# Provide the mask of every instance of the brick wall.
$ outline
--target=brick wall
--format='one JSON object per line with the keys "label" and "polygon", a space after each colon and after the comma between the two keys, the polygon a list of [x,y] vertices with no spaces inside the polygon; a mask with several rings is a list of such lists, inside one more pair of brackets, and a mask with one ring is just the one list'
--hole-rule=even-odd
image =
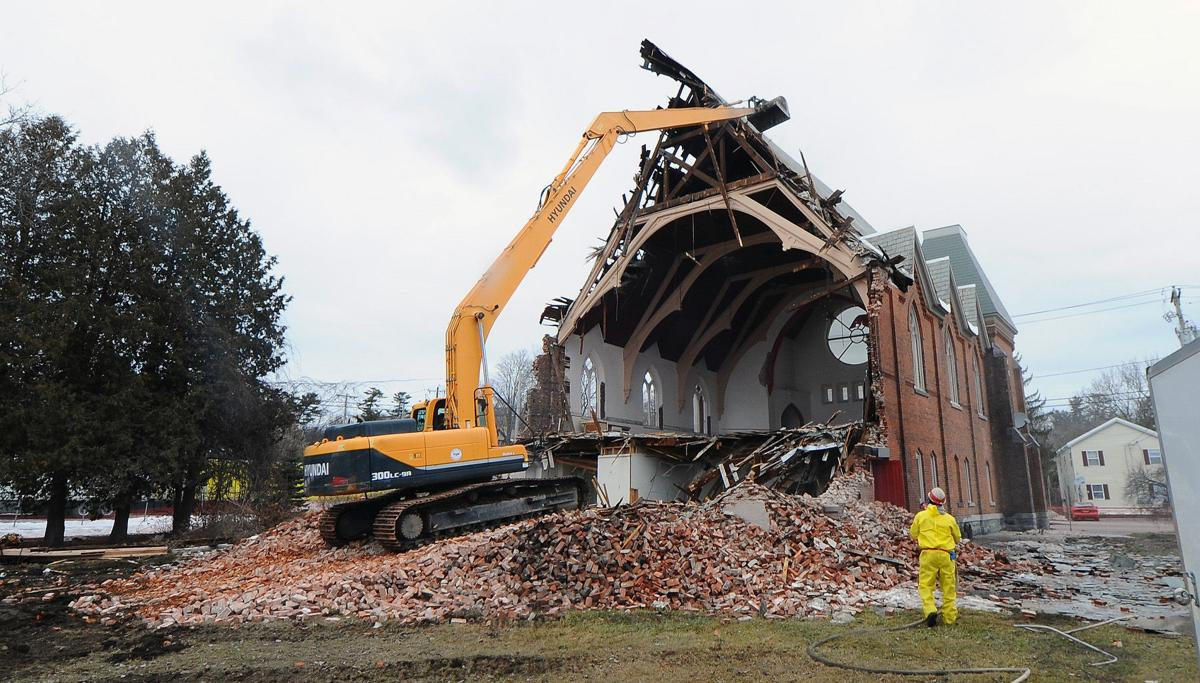
{"label": "brick wall", "polygon": [[1014,350],[1009,339],[1004,335],[996,334],[994,338],[994,347],[985,359],[985,374],[988,384],[988,402],[992,426],[991,432],[1002,499],[1001,506],[1006,527],[1029,528],[1044,527],[1046,520],[1040,461],[1036,449],[1027,447],[1014,428],[1015,413],[1024,411],[1024,395],[1019,371],[1013,359]]}
{"label": "brick wall", "polygon": [[563,347],[557,343],[554,337],[546,334],[543,338],[543,352],[534,359],[532,370],[534,377],[534,385],[527,397],[526,414],[526,425],[521,437],[525,438],[539,434],[572,429],[568,399],[569,383],[566,377],[566,371],[569,364]]}
{"label": "brick wall", "polygon": [[[951,512],[961,519],[975,518],[972,523],[981,528],[986,520],[998,520],[1004,502],[993,454],[992,422],[986,396],[988,381],[985,373],[981,378],[986,399],[981,403],[974,380],[976,364],[984,374],[984,340],[961,332],[952,312],[939,317],[924,303],[919,280],[905,294],[877,275],[871,286],[871,309],[878,375],[875,388],[881,404],[881,416],[891,451],[903,464],[906,505],[914,511],[924,504],[925,492],[936,483],[946,491]],[[910,312],[915,312],[920,331],[925,381],[924,391],[914,383],[913,347],[910,331]],[[957,405],[951,401],[946,345],[948,338],[954,344],[959,398]],[[992,473],[994,497],[989,490],[988,471]],[[935,460],[937,473],[936,480],[931,471]]]}

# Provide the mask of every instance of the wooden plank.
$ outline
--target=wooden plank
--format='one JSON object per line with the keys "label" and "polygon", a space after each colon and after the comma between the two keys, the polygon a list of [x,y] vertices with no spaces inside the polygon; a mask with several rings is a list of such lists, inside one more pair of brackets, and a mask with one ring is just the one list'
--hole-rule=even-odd
{"label": "wooden plank", "polygon": [[132,546],[130,547],[63,549],[29,548],[0,549],[0,557],[32,561],[64,559],[114,559],[128,557],[141,557],[168,554],[170,550],[168,546]]}
{"label": "wooden plank", "polygon": [[[740,245],[744,243],[738,226],[725,181],[723,171],[719,164],[714,163],[714,167],[718,188],[724,200],[731,226],[736,238]],[[702,127],[707,148],[706,154],[713,156],[716,162],[716,155],[711,137],[707,126]]]}

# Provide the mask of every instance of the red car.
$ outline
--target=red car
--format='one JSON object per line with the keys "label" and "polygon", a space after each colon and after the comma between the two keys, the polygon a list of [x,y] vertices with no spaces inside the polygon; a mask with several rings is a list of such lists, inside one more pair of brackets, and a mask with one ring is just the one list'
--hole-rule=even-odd
{"label": "red car", "polygon": [[1098,507],[1093,503],[1080,503],[1071,506],[1071,516],[1072,520],[1099,520],[1100,516]]}

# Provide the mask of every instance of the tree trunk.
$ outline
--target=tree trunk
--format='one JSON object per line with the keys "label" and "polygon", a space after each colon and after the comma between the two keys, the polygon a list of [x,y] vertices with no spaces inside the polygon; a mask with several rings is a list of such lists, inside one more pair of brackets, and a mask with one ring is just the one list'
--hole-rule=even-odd
{"label": "tree trunk", "polygon": [[173,529],[178,518],[176,511],[180,509],[182,498],[181,491],[182,493],[182,484],[178,484],[172,487],[172,505]]}
{"label": "tree trunk", "polygon": [[126,540],[128,536],[128,525],[131,509],[132,495],[127,493],[118,496],[113,502],[114,522],[109,537],[110,541],[116,543],[122,542]]}
{"label": "tree trunk", "polygon": [[194,509],[197,489],[199,485],[200,475],[200,467],[194,464],[189,466],[188,471],[180,485],[176,488],[173,516],[173,533],[180,534],[189,530],[191,526],[191,517]]}
{"label": "tree trunk", "polygon": [[65,528],[65,522],[68,500],[68,483],[66,475],[61,473],[54,473],[51,479],[49,504],[48,504],[46,529],[43,541],[46,546],[51,547],[61,546],[64,542]]}

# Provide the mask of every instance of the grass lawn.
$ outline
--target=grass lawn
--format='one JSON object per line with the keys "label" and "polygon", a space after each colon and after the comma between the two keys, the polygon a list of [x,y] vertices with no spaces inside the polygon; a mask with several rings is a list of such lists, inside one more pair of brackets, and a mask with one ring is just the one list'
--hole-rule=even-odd
{"label": "grass lawn", "polygon": [[[122,637],[101,639],[82,624],[56,632],[65,648],[38,648],[40,654],[5,672],[16,680],[167,680],[342,681],[346,680],[681,681],[807,680],[848,682],[922,680],[915,677],[885,677],[824,667],[806,656],[807,643],[849,628],[901,625],[919,616],[908,612],[885,618],[868,613],[859,617],[852,627],[805,620],[728,622],[717,618],[676,614],[594,612],[573,614],[561,620],[499,627],[475,624],[407,628],[393,625],[379,627],[348,621],[302,624],[280,623],[237,628],[209,627],[151,633],[126,629]],[[1088,666],[1100,656],[1053,634],[1032,633],[1012,627],[1010,619],[967,612],[957,626],[857,636],[833,642],[821,649],[828,657],[869,666],[920,667],[1030,666],[1035,681],[1197,681],[1196,659],[1192,640],[1133,632],[1112,625],[1083,632],[1084,639],[1120,656],[1119,663],[1104,667]],[[1013,675],[955,676],[953,681],[1009,681]],[[1038,620],[1065,629],[1078,624],[1069,620]]]}

